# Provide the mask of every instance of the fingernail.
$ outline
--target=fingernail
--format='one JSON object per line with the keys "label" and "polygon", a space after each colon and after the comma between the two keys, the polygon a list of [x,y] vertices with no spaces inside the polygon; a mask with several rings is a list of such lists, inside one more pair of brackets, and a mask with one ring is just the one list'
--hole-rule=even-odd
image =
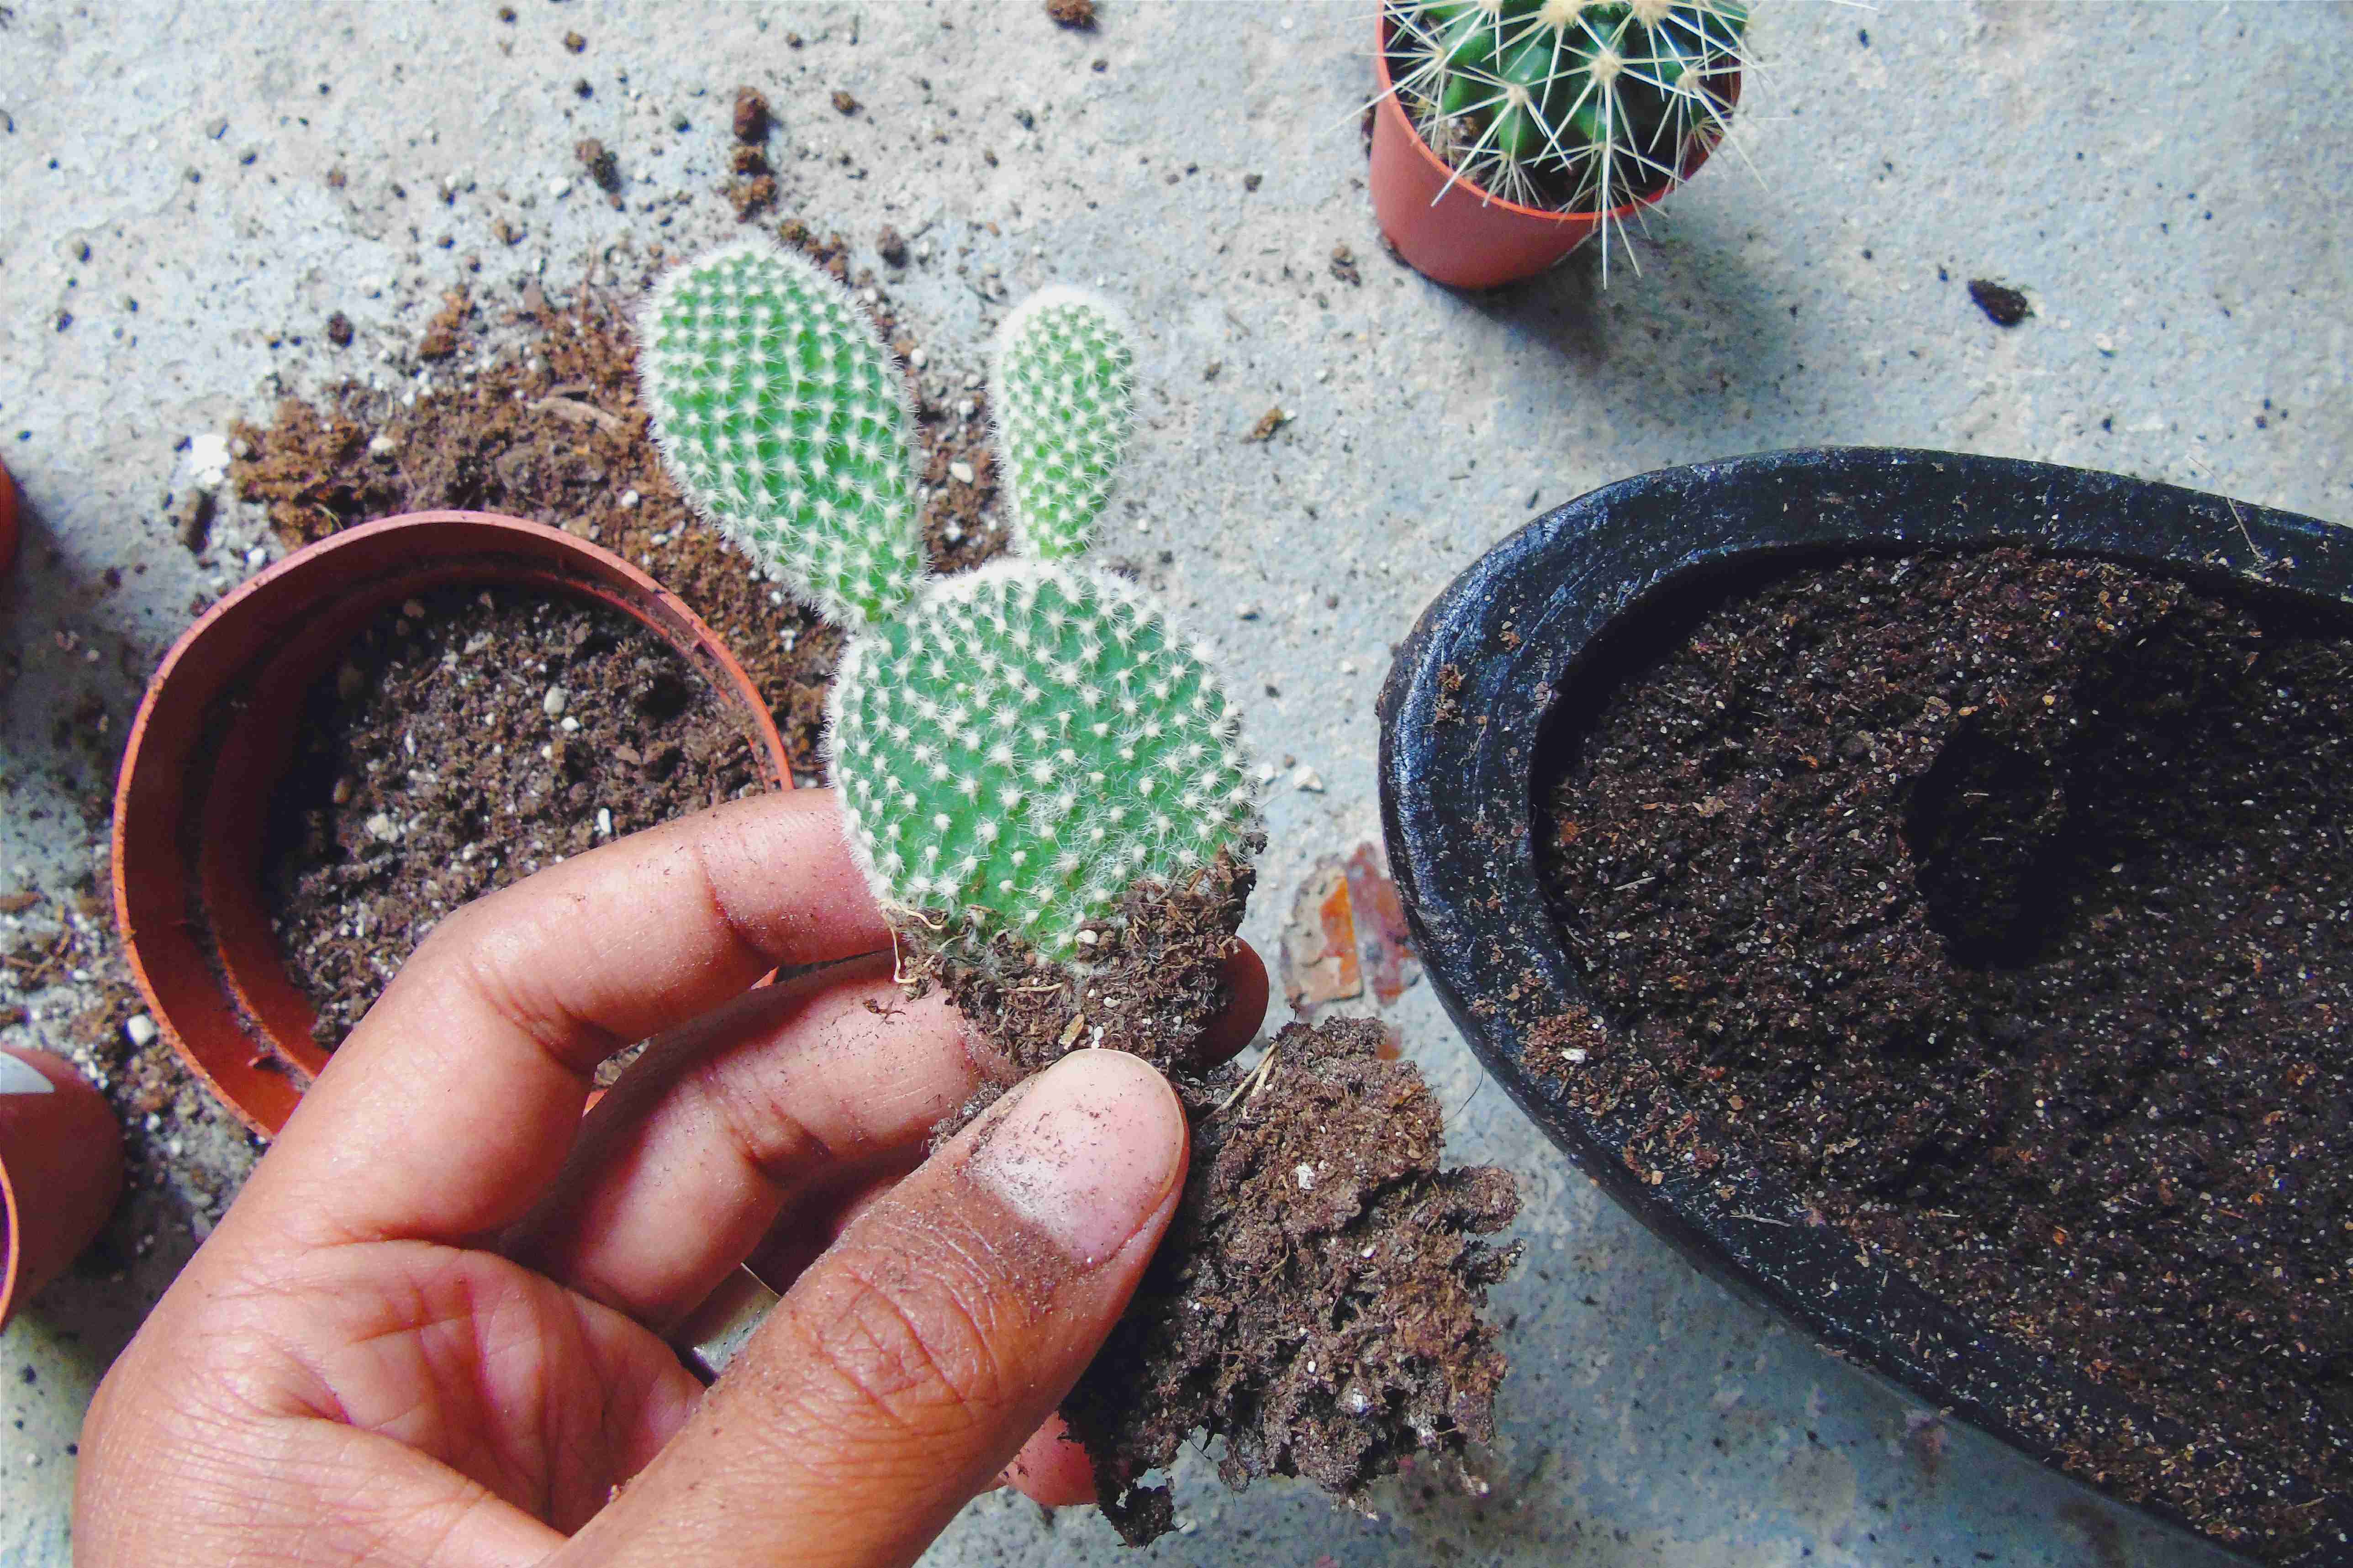
{"label": "fingernail", "polygon": [[1183,1111],[1167,1084],[1147,1063],[1124,1051],[1092,1049],[1071,1053],[1042,1075],[984,1137],[965,1168],[968,1178],[996,1195],[1084,1268],[1095,1268],[1117,1250],[1163,1203],[1176,1180],[1184,1134]]}

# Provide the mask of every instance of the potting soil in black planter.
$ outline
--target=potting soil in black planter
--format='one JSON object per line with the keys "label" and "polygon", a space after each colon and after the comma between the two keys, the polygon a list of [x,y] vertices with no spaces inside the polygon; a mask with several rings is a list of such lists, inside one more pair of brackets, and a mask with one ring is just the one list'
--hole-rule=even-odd
{"label": "potting soil in black planter", "polygon": [[2353,775],[2353,643],[2337,622],[2102,563],[2000,551],[1961,556],[1863,557],[1798,571],[1588,666],[1636,671],[1555,721],[1570,742],[1544,793],[1545,883],[1595,1007],[1570,1009],[1526,1055],[1592,1116],[1644,1111],[1620,1155],[1641,1181],[1706,1173],[1724,1200],[1760,1178],[1801,1194],[1808,1215],[1989,1328],[2073,1365],[2191,1434],[2188,1444],[2112,1426],[2089,1438],[2031,1410],[2010,1413],[2022,1428],[2047,1427],[2078,1473],[2179,1510],[2207,1531],[2283,1559],[2308,1546],[2320,1511],[2293,1507],[2253,1479],[2282,1470],[2340,1497],[2353,1488],[2353,840],[2344,823]]}

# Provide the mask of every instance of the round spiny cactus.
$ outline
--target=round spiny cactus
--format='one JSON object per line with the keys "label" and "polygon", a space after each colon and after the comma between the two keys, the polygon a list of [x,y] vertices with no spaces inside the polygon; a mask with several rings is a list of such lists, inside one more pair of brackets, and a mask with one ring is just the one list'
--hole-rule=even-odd
{"label": "round spiny cactus", "polygon": [[854,626],[885,616],[912,594],[923,571],[923,543],[911,481],[910,424],[903,376],[865,314],[845,290],[807,259],[762,243],[732,246],[666,275],[652,292],[639,326],[640,374],[665,465],[691,503],[768,570],[836,622]]}
{"label": "round spiny cactus", "polygon": [[1133,400],[1133,356],[1121,324],[1103,302],[1076,289],[1058,285],[1035,294],[1009,317],[999,332],[991,379],[999,390],[999,441],[1018,536],[1030,553],[1048,558],[1075,557],[1087,548],[1095,519],[1108,497],[1129,429]]}
{"label": "round spiny cactus", "polygon": [[1254,797],[1236,741],[1240,719],[1203,661],[1178,644],[1157,609],[1115,580],[1019,560],[997,563],[931,588],[911,610],[853,645],[834,687],[828,746],[852,840],[896,905],[939,911],[979,932],[1010,931],[1060,957],[1083,926],[1113,916],[1126,888],[1145,878],[1173,884],[1237,837],[1253,815]]}
{"label": "round spiny cactus", "polygon": [[1746,0],[1388,0],[1393,78],[1401,105],[1428,145],[1478,187],[1513,202],[1562,211],[1608,214],[1634,201],[1653,199],[1683,176],[1699,149],[1718,141],[1729,126],[1731,82],[1745,66]]}
{"label": "round spiny cactus", "polygon": [[1079,957],[1084,928],[1113,917],[1127,888],[1145,879],[1174,883],[1225,849],[1243,853],[1256,813],[1234,710],[1201,658],[1178,643],[1157,607],[1122,584],[1074,564],[1105,499],[1130,421],[1132,354],[1110,307],[1074,290],[1052,289],[1009,319],[997,344],[992,385],[1015,513],[1015,555],[955,579],[924,578],[913,525],[902,387],[871,326],[835,282],[799,259],[752,246],[732,247],[666,279],[649,307],[639,369],[659,436],[684,489],[760,562],[853,630],[831,693],[827,750],[852,849],[878,899],[981,961],[1004,933],[1052,958]]}

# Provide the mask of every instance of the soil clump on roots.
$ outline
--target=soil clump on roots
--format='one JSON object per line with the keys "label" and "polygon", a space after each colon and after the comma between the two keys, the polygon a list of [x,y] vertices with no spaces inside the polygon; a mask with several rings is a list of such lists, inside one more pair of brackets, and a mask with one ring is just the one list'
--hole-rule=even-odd
{"label": "soil clump on roots", "polygon": [[1416,1453],[1459,1460],[1465,1443],[1493,1440],[1493,1404],[1505,1364],[1480,1308],[1520,1251],[1478,1240],[1508,1224],[1518,1207],[1513,1177],[1496,1168],[1441,1169],[1442,1120],[1437,1101],[1411,1065],[1380,1059],[1385,1033],[1377,1022],[1345,1018],[1285,1027],[1250,1072],[1204,1058],[1205,1030],[1233,1001],[1224,967],[1252,879],[1247,866],[1224,852],[1187,886],[1131,889],[1119,917],[1092,929],[1083,966],[1052,964],[1003,938],[978,955],[935,945],[920,921],[901,927],[917,984],[937,980],[1007,1068],[1007,1082],[984,1089],[935,1132],[944,1140],[1017,1083],[1072,1050],[1098,1046],[1133,1050],[1169,1074],[1192,1123],[1191,1167],[1176,1215],[1127,1311],[1062,1408],[1092,1458],[1104,1514],[1130,1544],[1144,1544],[1174,1528],[1172,1493],[1151,1479],[1198,1431],[1227,1438],[1221,1478],[1237,1489],[1263,1475],[1302,1476],[1348,1500]]}
{"label": "soil clump on roots", "polygon": [[2341,622],[2115,566],[2000,551],[1955,558],[1862,559],[1799,572],[1707,612],[1683,638],[1593,707],[1548,802],[1547,887],[1601,1020],[1565,1013],[1553,1069],[1588,1113],[1636,1115],[1625,1158],[1637,1172],[1700,1169],[1725,1194],[1762,1180],[1963,1312],[2154,1411],[2165,1436],[2026,1408],[2012,1417],[2130,1500],[2158,1500],[2242,1547],[2281,1559],[2346,1523],[2353,1486],[2353,1294],[2347,1264],[2353,1201],[2353,846],[2342,803],[2353,768],[2353,647]]}

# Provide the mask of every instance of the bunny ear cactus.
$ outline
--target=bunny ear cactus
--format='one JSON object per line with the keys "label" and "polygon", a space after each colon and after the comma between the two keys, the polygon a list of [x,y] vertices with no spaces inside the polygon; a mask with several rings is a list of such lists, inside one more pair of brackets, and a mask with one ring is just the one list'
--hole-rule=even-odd
{"label": "bunny ear cactus", "polygon": [[1014,510],[1015,554],[955,579],[926,576],[917,523],[902,377],[873,326],[844,289],[804,259],[759,244],[733,247],[667,275],[648,304],[640,370],[665,462],[686,497],[761,564],[853,634],[832,689],[827,751],[855,854],[880,901],[981,963],[1000,934],[1056,961],[1078,958],[1134,883],[1176,884],[1226,848],[1240,853],[1256,815],[1234,709],[1201,658],[1179,641],[1155,604],[1077,563],[1109,491],[1131,417],[1133,355],[1113,310],[1077,290],[1050,289],[1008,321],[997,348],[993,386]]}

